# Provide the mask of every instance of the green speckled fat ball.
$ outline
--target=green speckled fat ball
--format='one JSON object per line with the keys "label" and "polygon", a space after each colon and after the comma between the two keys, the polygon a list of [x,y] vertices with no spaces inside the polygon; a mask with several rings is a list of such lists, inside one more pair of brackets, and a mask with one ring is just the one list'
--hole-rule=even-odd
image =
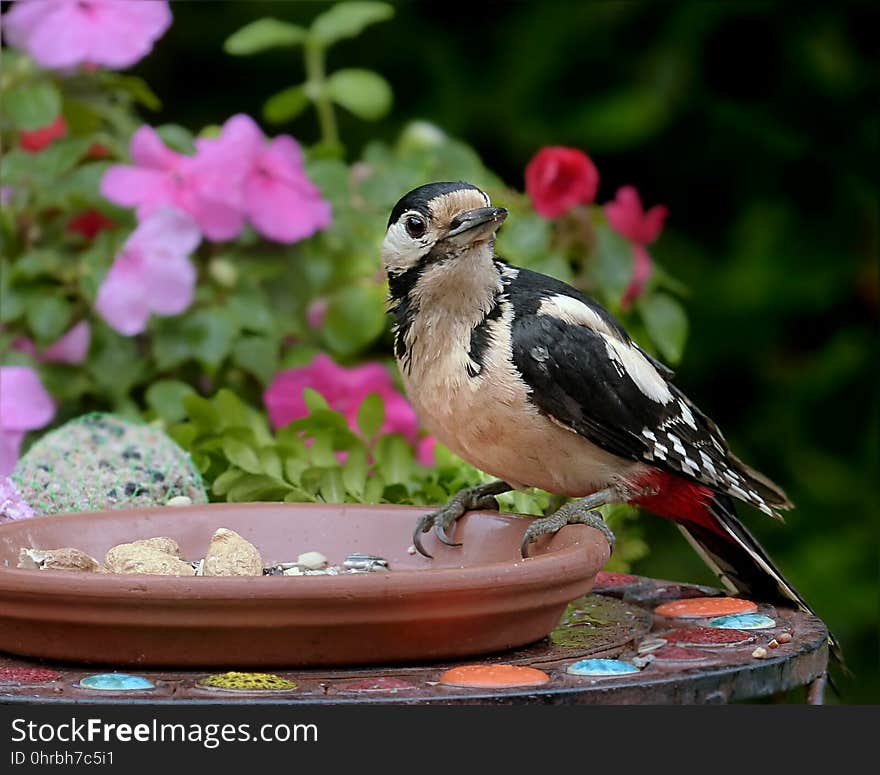
{"label": "green speckled fat ball", "polygon": [[19,461],[11,476],[26,501],[37,515],[166,505],[173,497],[178,504],[185,496],[193,503],[207,503],[207,498],[200,474],[187,453],[157,427],[131,422],[110,414],[94,413],[74,419],[37,441]]}

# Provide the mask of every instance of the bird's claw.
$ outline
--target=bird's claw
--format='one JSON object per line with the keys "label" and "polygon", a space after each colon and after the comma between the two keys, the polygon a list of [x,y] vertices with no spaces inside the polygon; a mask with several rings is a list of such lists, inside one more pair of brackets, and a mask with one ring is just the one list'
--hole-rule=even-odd
{"label": "bird's claw", "polygon": [[470,510],[499,510],[499,505],[493,493],[485,493],[483,486],[463,490],[458,493],[442,508],[432,513],[424,515],[418,520],[413,535],[413,546],[421,554],[429,559],[433,557],[423,546],[421,536],[433,529],[435,535],[440,542],[451,547],[458,547],[463,544],[456,542],[449,536],[448,531],[457,520]]}
{"label": "bird's claw", "polygon": [[614,534],[605,522],[602,516],[598,511],[579,509],[576,501],[565,505],[549,517],[534,520],[524,533],[521,545],[521,555],[524,559],[528,557],[528,545],[543,535],[555,533],[563,527],[569,524],[584,524],[600,531],[606,539],[612,552],[616,540]]}

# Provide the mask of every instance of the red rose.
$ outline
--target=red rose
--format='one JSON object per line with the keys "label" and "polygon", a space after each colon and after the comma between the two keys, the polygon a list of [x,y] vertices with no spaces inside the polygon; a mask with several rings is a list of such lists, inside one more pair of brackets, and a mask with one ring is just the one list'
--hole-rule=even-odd
{"label": "red rose", "polygon": [[598,189],[599,175],[595,166],[588,156],[578,149],[557,146],[542,148],[532,159],[525,169],[526,189],[537,212],[547,218],[556,218],[579,204],[585,204],[594,201]]}
{"label": "red rose", "polygon": [[36,152],[40,151],[49,145],[55,140],[67,135],[67,125],[63,116],[60,113],[57,118],[50,124],[39,129],[21,132],[19,140],[21,148],[30,152]]}

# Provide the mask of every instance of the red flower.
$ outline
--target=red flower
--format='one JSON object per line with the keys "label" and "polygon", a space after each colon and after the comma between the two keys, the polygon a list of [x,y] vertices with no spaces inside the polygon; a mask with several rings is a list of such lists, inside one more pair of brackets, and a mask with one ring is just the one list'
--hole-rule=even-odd
{"label": "red flower", "polygon": [[88,149],[85,156],[90,159],[102,159],[109,158],[112,154],[109,148],[100,143],[93,143]]}
{"label": "red flower", "polygon": [[39,129],[28,131],[24,131],[20,133],[20,145],[23,150],[30,152],[37,152],[42,150],[49,145],[55,140],[67,135],[67,125],[63,115],[59,114],[55,120],[50,124]]}
{"label": "red flower", "polygon": [[623,186],[617,192],[615,200],[604,205],[604,211],[612,228],[619,233],[627,237],[636,244],[647,245],[655,241],[662,230],[665,219],[668,213],[668,208],[662,205],[656,205],[645,212],[639,195],[634,186]]}
{"label": "red flower", "polygon": [[547,218],[556,218],[579,204],[587,204],[594,201],[599,183],[599,174],[595,166],[588,156],[578,149],[557,146],[542,148],[528,164],[525,171],[526,189],[537,212]]}
{"label": "red flower", "polygon": [[67,225],[67,232],[73,234],[79,234],[89,241],[93,240],[100,231],[107,229],[115,228],[117,224],[102,213],[95,209],[89,209],[71,218]]}
{"label": "red flower", "polygon": [[632,186],[623,186],[617,192],[615,200],[606,204],[603,209],[612,229],[629,239],[633,244],[633,274],[621,300],[621,307],[626,310],[644,291],[653,269],[652,261],[645,247],[657,239],[661,231],[669,209],[662,205],[656,205],[645,212],[637,190]]}

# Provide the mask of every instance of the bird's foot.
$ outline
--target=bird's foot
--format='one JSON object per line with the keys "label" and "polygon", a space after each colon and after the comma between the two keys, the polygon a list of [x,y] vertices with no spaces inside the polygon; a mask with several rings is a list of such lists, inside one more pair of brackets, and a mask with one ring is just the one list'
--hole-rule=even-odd
{"label": "bird's foot", "polygon": [[419,518],[413,536],[413,545],[419,553],[428,558],[433,556],[424,549],[420,536],[432,529],[439,541],[449,546],[461,546],[449,537],[448,529],[469,510],[498,510],[499,506],[495,496],[512,489],[506,482],[496,481],[459,491],[443,508]]}
{"label": "bird's foot", "polygon": [[524,534],[521,545],[521,555],[526,559],[529,545],[543,535],[555,533],[563,527],[570,524],[584,524],[600,531],[608,541],[609,547],[613,551],[615,540],[614,534],[598,511],[591,510],[589,506],[580,501],[574,501],[564,505],[553,514],[547,517],[534,520]]}

